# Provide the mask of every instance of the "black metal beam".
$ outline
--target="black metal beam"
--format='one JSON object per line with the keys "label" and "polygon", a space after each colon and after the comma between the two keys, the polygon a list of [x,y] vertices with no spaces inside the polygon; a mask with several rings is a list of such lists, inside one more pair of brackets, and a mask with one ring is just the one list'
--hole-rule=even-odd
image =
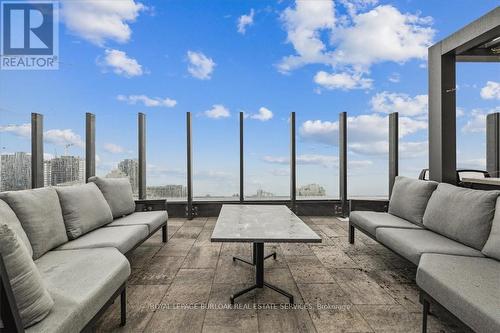
{"label": "black metal beam", "polygon": [[496,112],[497,113],[488,114],[486,122],[486,150],[487,170],[491,177],[500,177],[500,113]]}
{"label": "black metal beam", "polygon": [[500,25],[497,23],[500,22],[500,7],[498,7],[472,22],[441,41],[442,47],[442,55],[451,52],[458,55],[475,47],[480,46],[500,36]]}
{"label": "black metal beam", "polygon": [[399,170],[399,130],[398,113],[394,112],[389,115],[389,198],[390,198],[394,184],[396,176],[398,176]]}
{"label": "black metal beam", "polygon": [[296,121],[295,112],[291,112],[290,117],[290,190],[291,210],[296,212],[296,186],[297,188],[296,179]]}
{"label": "black metal beam", "polygon": [[342,111],[339,115],[339,143],[338,147],[339,151],[339,192],[340,198],[342,205],[342,216],[346,217],[349,213],[348,201],[347,186],[347,113]]}
{"label": "black metal beam", "polygon": [[243,203],[244,199],[244,113],[240,111],[239,116],[239,130],[240,128],[239,137],[239,164],[240,168],[239,173],[239,199],[240,203]]}
{"label": "black metal beam", "polygon": [[96,132],[95,127],[95,123],[96,119],[94,114],[90,113],[86,113],[86,125],[85,134],[86,132],[85,138],[86,142],[85,147],[85,182],[87,182],[90,177],[95,176],[95,134]]}
{"label": "black metal beam", "polygon": [[43,114],[33,113],[31,115],[31,172],[32,188],[39,188],[44,186],[44,164],[43,158],[44,154],[43,143]]}
{"label": "black metal beam", "polygon": [[429,171],[430,179],[440,182],[456,184],[456,96],[455,55],[451,53],[442,55],[442,45],[439,43],[429,48],[428,60],[429,66]]}
{"label": "black metal beam", "polygon": [[186,149],[187,159],[187,199],[186,214],[187,218],[191,220],[193,217],[193,199],[192,176],[192,134],[191,117],[191,113],[187,111],[186,116],[186,125],[187,145]]}
{"label": "black metal beam", "polygon": [[138,116],[138,193],[139,199],[146,199],[147,194],[146,193],[146,140],[146,115],[143,113],[139,113]]}

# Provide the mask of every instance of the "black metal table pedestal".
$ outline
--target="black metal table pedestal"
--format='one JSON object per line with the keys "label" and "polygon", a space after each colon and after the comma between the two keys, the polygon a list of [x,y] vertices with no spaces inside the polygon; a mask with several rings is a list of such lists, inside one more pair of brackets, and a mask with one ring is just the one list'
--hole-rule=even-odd
{"label": "black metal table pedestal", "polygon": [[[257,243],[253,243],[253,249],[252,262],[251,262],[239,257],[233,256],[233,261],[238,261],[254,266],[256,265],[256,253],[257,253],[256,249]],[[276,260],[276,256],[277,256],[276,252],[273,252],[264,257],[264,261],[265,260],[271,257]]]}
{"label": "black metal table pedestal", "polygon": [[289,299],[289,303],[292,304],[294,303],[294,296],[283,290],[264,281],[264,260],[272,256],[276,259],[276,253],[273,253],[265,257],[264,256],[264,243],[253,243],[253,263],[243,260],[239,258],[233,257],[233,260],[238,260],[255,266],[256,270],[255,279],[255,284],[234,294],[230,297],[230,301],[233,306],[234,304],[234,299],[254,289],[258,288],[262,288],[265,286],[283,295]]}

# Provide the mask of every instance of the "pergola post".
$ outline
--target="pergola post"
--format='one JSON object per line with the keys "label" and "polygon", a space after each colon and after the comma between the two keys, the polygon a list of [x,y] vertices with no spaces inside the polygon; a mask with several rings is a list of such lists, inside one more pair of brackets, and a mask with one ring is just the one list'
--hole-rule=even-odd
{"label": "pergola post", "polygon": [[44,182],[43,143],[43,114],[33,113],[31,115],[31,184],[32,188],[39,188],[44,186]]}
{"label": "pergola post", "polygon": [[240,166],[239,175],[239,199],[240,203],[243,203],[244,199],[244,113],[240,111],[239,116],[239,168]]}
{"label": "pergola post", "polygon": [[441,42],[429,48],[429,148],[429,176],[431,180],[453,184],[456,184],[456,100],[455,55],[451,53],[442,55]]}
{"label": "pergola post", "polygon": [[486,152],[487,170],[491,177],[500,177],[500,113],[496,112],[497,113],[488,114],[486,122]]}

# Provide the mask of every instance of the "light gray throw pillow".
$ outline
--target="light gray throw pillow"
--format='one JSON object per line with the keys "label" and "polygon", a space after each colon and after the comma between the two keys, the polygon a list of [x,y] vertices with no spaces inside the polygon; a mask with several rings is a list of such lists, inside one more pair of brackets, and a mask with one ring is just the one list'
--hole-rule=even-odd
{"label": "light gray throw pillow", "polygon": [[497,199],[496,206],[495,214],[492,222],[491,231],[489,235],[488,239],[485,245],[482,250],[482,253],[487,256],[495,259],[500,260],[500,199]]}
{"label": "light gray throw pillow", "polygon": [[101,191],[110,207],[113,217],[116,218],[133,213],[135,210],[135,202],[133,197],[132,188],[128,178],[112,178],[90,177],[89,181],[95,183]]}
{"label": "light gray throw pillow", "polygon": [[59,198],[67,234],[69,239],[75,239],[88,232],[113,221],[113,217],[109,206],[99,188],[93,183],[87,183],[87,184],[62,187],[56,187]]}
{"label": "light gray throw pillow", "polygon": [[18,236],[22,242],[26,246],[31,258],[33,254],[33,250],[30,243],[28,238],[21,224],[16,215],[8,205],[7,203],[0,199],[0,221],[8,225]]}
{"label": "light gray throw pillow", "polygon": [[495,211],[495,207],[497,199],[500,194],[500,191],[490,191],[476,190],[459,187],[444,183],[441,183],[433,193],[430,199],[425,212],[423,221],[425,227],[442,235],[474,248],[478,250],[482,249],[489,235],[492,221]]}
{"label": "light gray throw pillow", "polygon": [[37,259],[48,251],[68,241],[58,196],[55,189],[51,188],[41,188],[37,189],[7,192],[0,193],[0,198],[8,203],[17,216],[31,244],[33,251],[33,259]]}
{"label": "light gray throw pillow", "polygon": [[396,177],[389,204],[388,212],[391,214],[423,227],[423,216],[429,200],[438,183],[433,181],[426,181],[399,176]]}
{"label": "light gray throw pillow", "polygon": [[53,299],[48,292],[45,286],[38,270],[26,248],[22,243],[17,234],[5,223],[0,226],[0,252],[9,278],[13,293],[20,315],[24,328],[29,327],[42,320],[48,315],[54,305]]}

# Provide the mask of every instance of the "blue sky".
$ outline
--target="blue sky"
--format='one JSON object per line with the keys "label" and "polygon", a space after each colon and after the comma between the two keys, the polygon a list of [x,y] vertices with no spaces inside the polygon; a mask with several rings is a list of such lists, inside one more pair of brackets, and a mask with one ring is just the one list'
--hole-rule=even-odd
{"label": "blue sky", "polygon": [[[238,112],[245,112],[246,195],[252,195],[260,188],[281,196],[289,193],[289,112],[296,111],[298,135],[298,185],[318,183],[326,188],[328,196],[338,197],[337,127],[338,113],[345,110],[349,116],[349,190],[352,195],[383,195],[387,193],[387,113],[399,110],[401,119],[401,174],[416,177],[420,169],[427,166],[427,47],[494,8],[498,1],[379,1],[375,0],[335,1],[145,1],[119,0],[113,1],[61,1],[60,65],[57,71],[0,71],[0,137],[2,152],[29,151],[28,126],[31,111],[44,114],[46,135],[45,154],[64,154],[64,145],[71,142],[70,153],[83,156],[84,122],[85,112],[95,113],[97,118],[97,174],[104,175],[122,159],[137,156],[137,112],[146,112],[148,127],[148,185],[185,184],[185,112],[193,113],[195,195],[231,195],[238,192]],[[500,111],[499,64],[457,64],[457,75],[459,116],[457,120],[459,165],[480,168],[485,168],[484,118],[486,113]]]}

